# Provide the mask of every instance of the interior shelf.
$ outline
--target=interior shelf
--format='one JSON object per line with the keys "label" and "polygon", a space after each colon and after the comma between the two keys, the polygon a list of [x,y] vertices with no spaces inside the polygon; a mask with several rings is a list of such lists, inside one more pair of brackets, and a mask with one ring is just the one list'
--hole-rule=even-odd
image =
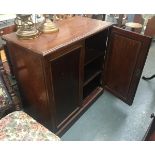
{"label": "interior shelf", "polygon": [[87,70],[86,77],[85,78],[84,87],[86,85],[91,81],[97,76],[102,73],[102,70],[97,70],[99,71],[93,70]]}
{"label": "interior shelf", "polygon": [[[91,95],[96,96],[96,95],[101,93],[103,89],[101,86],[102,77],[103,67],[104,58],[105,54],[106,46],[106,42],[108,31],[109,30],[105,30],[105,31],[94,34],[96,35],[91,36],[85,40],[85,51],[84,68],[84,72],[83,91],[83,101],[89,100],[91,97]],[[85,101],[84,104],[86,103]]]}
{"label": "interior shelf", "polygon": [[102,87],[98,87],[92,91],[86,98],[84,98],[83,102],[83,106],[84,108],[90,105],[92,101],[96,100],[96,96],[97,97],[103,93],[103,88]]}
{"label": "interior shelf", "polygon": [[96,59],[84,67],[84,86],[92,80],[97,76],[102,73],[102,57],[100,57]]}
{"label": "interior shelf", "polygon": [[104,56],[104,52],[102,52],[102,51],[91,48],[87,48],[86,50],[85,57],[85,65],[89,64],[90,63],[96,59],[101,56]]}
{"label": "interior shelf", "polygon": [[101,86],[100,79],[101,79],[101,75],[96,76],[91,82],[90,82],[86,85],[84,86],[83,91],[83,99],[84,99],[92,92],[98,87]]}

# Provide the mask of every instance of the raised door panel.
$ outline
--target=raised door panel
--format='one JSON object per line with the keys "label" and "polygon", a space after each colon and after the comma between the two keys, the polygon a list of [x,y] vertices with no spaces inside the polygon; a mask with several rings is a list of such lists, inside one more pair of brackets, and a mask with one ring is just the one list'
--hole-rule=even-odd
{"label": "raised door panel", "polygon": [[54,96],[56,111],[56,124],[57,128],[59,128],[67,118],[77,111],[79,107],[80,98],[79,93],[79,84],[80,72],[79,74],[80,68],[79,70],[80,64],[80,58],[81,48],[77,48],[67,54],[56,59],[51,62],[52,76],[52,80],[53,86]]}
{"label": "raised door panel", "polygon": [[150,45],[151,41],[151,38],[138,34],[118,28],[114,27],[113,27],[111,31],[110,37],[108,45],[107,53],[104,76],[104,80],[105,88],[121,99],[125,102],[129,104],[132,104],[136,91],[141,75],[145,62]]}

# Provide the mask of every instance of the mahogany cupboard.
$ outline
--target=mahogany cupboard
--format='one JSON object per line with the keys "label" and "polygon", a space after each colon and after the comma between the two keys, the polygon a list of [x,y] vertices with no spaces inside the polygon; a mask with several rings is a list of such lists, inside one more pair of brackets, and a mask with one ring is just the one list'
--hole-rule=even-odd
{"label": "mahogany cupboard", "polygon": [[61,136],[67,128],[89,107],[98,96],[102,94],[104,89],[106,89],[114,95],[130,105],[132,104],[136,91],[151,42],[151,38],[146,36],[124,30],[119,28],[113,27],[111,23],[83,17],[74,17],[60,21],[57,23],[59,27],[59,32],[51,34],[42,34],[37,38],[33,40],[18,40],[15,33],[3,36],[6,41],[6,44],[15,76],[17,80],[22,98],[24,110],[48,128]]}

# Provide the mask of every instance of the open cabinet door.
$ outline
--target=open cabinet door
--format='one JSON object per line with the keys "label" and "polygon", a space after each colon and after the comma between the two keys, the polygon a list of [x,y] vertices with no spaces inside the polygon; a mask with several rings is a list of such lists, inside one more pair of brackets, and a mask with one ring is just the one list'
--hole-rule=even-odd
{"label": "open cabinet door", "polygon": [[103,84],[105,88],[106,89],[112,93],[117,97],[121,99],[126,103],[130,105],[132,104],[137,88],[138,84],[140,80],[142,71],[146,60],[149,49],[151,42],[151,38],[146,36],[140,35],[140,34],[129,31],[124,30],[116,27],[112,27],[108,44],[105,62],[104,73],[104,77]]}

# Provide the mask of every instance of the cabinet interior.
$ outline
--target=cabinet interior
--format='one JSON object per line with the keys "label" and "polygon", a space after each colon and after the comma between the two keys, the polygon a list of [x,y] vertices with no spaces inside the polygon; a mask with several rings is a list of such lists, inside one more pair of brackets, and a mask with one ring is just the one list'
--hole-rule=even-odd
{"label": "cabinet interior", "polygon": [[99,87],[101,87],[102,75],[104,59],[105,52],[107,39],[108,31],[108,29],[105,30],[91,36],[85,40],[85,50],[84,67],[84,74],[83,91],[83,99],[84,99],[90,96],[89,95]]}

